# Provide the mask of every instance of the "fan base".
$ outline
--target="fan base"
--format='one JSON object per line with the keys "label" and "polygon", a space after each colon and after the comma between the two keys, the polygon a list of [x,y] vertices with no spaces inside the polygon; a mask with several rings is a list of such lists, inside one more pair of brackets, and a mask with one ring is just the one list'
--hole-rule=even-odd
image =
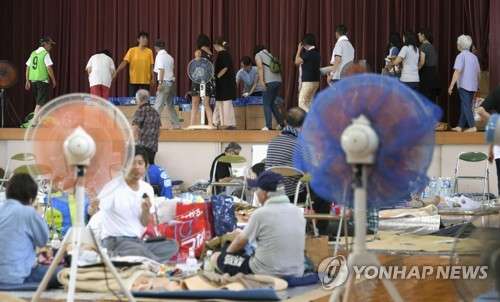
{"label": "fan base", "polygon": [[184,128],[184,130],[217,130],[217,127],[209,125],[194,125],[190,126],[186,127],[188,128]]}
{"label": "fan base", "polygon": [[[369,266],[375,266],[379,267],[381,265],[376,256],[367,252],[358,252],[354,251],[348,258],[347,264],[348,268],[351,268],[355,265],[358,266],[364,265]],[[342,286],[336,287],[333,292],[330,298],[330,302],[336,301],[340,301],[340,296],[344,293],[343,301],[349,301],[349,295],[353,289],[354,283],[354,272],[350,269],[349,275],[346,283]],[[380,279],[393,301],[398,302],[402,302],[404,301],[390,280],[384,279]]]}

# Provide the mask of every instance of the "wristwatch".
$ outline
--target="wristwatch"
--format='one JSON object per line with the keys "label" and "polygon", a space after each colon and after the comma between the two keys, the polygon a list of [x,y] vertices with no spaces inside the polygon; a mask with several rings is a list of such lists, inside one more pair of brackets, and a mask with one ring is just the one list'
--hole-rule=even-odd
{"label": "wristwatch", "polygon": [[159,83],[163,83],[163,81],[161,80],[159,81],[157,82]]}

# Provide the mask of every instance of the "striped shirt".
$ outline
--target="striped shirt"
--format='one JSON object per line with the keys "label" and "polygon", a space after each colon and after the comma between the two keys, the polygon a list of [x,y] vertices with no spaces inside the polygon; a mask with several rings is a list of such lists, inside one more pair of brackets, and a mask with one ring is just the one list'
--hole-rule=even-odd
{"label": "striped shirt", "polygon": [[[288,133],[286,134],[281,134],[271,140],[268,146],[265,167],[267,170],[270,167],[278,166],[282,166],[282,165],[294,167],[294,155],[298,146],[298,138],[292,134]],[[287,196],[291,196],[295,195],[295,191],[297,186],[297,182],[301,178],[298,176],[294,177],[285,177],[284,180],[285,192]],[[300,192],[304,190],[304,186],[301,186]]]}

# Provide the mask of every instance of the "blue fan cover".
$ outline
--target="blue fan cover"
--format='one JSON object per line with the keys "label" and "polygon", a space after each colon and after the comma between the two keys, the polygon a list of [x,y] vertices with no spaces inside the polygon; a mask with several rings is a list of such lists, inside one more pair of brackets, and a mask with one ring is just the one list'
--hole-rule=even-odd
{"label": "blue fan cover", "polygon": [[427,170],[431,162],[435,139],[434,127],[443,113],[440,108],[396,79],[374,74],[360,74],[345,78],[318,93],[302,127],[295,155],[295,166],[311,174],[311,187],[321,197],[331,202],[352,206],[353,198],[352,177],[352,166],[346,163],[346,155],[341,146],[340,139],[345,128],[351,124],[353,119],[364,113],[380,139],[374,165],[368,168],[367,183],[367,208],[390,206],[406,197],[423,189],[428,182]]}

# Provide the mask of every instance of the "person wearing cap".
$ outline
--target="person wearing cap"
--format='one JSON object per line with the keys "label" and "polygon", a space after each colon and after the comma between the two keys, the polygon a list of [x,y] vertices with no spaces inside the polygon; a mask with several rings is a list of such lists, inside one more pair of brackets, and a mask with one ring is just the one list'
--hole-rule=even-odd
{"label": "person wearing cap", "polygon": [[155,44],[155,51],[157,54],[154,67],[154,72],[156,72],[158,78],[157,95],[154,107],[161,116],[165,104],[167,105],[167,109],[169,113],[169,117],[171,124],[171,129],[181,129],[180,126],[179,119],[175,110],[174,103],[175,84],[174,69],[174,60],[170,54],[169,55],[165,49],[165,41],[158,39]]}
{"label": "person wearing cap", "polygon": [[38,124],[38,117],[37,115],[43,105],[44,106],[48,101],[48,95],[49,79],[52,83],[52,87],[55,88],[57,84],[52,66],[53,64],[49,52],[56,44],[50,37],[46,36],[40,39],[38,48],[32,52],[26,63],[26,76],[25,89],[29,91],[32,87],[36,103],[34,111],[33,125]]}
{"label": "person wearing cap", "polygon": [[109,98],[112,79],[112,77],[115,72],[115,65],[109,50],[105,49],[92,56],[91,57],[88,62],[86,68],[88,75],[90,87],[90,93],[93,95],[99,96],[107,100]]}
{"label": "person wearing cap", "polygon": [[156,86],[154,75],[154,62],[153,53],[151,49],[147,47],[149,40],[149,34],[146,32],[139,32],[137,36],[137,46],[130,48],[112,78],[115,79],[118,73],[128,65],[129,65],[129,96],[134,97],[136,93],[140,88],[148,91]]}
{"label": "person wearing cap", "polygon": [[[225,148],[225,152],[217,156],[214,160],[211,166],[209,179],[213,182],[225,182],[240,181],[244,178],[242,176],[236,177],[232,175],[232,165],[229,163],[216,162],[223,156],[230,155],[239,155],[242,148],[237,142],[232,142]],[[215,187],[216,194],[221,194],[225,189],[225,187]],[[226,192],[229,196],[231,192]],[[215,179],[214,176],[214,168],[215,170]]]}
{"label": "person wearing cap", "polygon": [[[249,187],[257,187],[257,194],[259,201],[263,206],[253,212],[246,226],[237,236],[225,251],[213,253],[212,262],[219,272],[234,275],[238,273],[249,274],[261,274],[277,276],[302,276],[304,271],[305,221],[302,211],[290,202],[284,191],[283,176],[268,170],[261,173],[257,179],[249,181]],[[248,243],[256,247],[254,255],[248,255],[245,251],[245,247]]]}

